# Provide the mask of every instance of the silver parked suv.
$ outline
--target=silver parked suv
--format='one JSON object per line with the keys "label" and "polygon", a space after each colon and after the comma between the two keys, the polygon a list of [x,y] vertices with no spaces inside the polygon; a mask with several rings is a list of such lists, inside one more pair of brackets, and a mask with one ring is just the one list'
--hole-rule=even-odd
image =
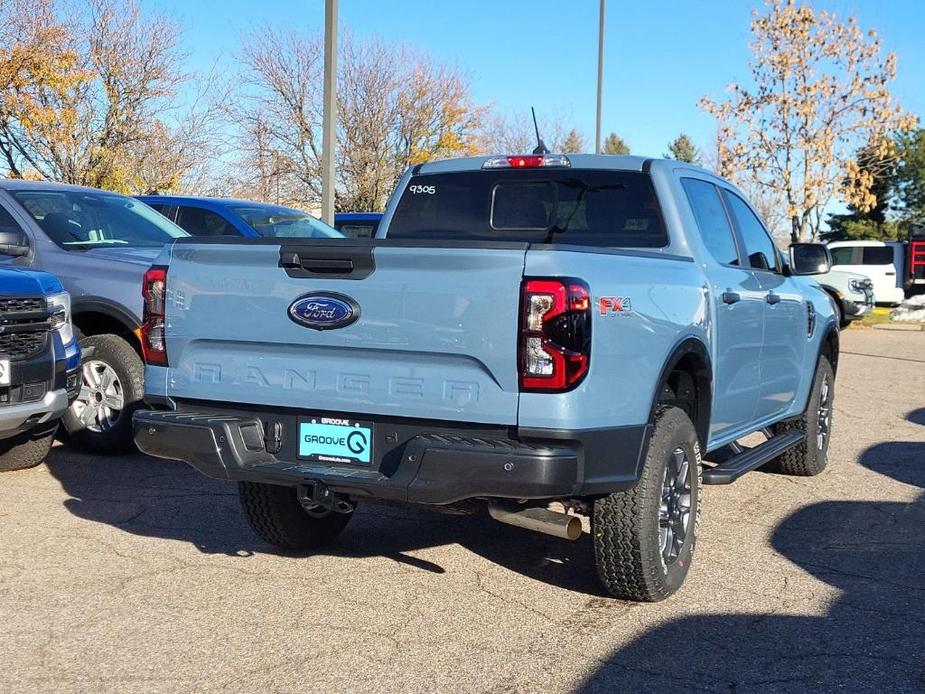
{"label": "silver parked suv", "polygon": [[0,213],[25,234],[29,250],[18,256],[0,255],[0,263],[48,271],[58,277],[71,296],[73,321],[84,357],[81,391],[62,419],[71,441],[93,452],[118,452],[132,447],[131,414],[140,402],[143,391],[143,369],[138,336],[142,318],[142,298],[140,290],[143,275],[166,242],[188,234],[138,200],[106,191],[77,186],[21,180],[0,180]]}

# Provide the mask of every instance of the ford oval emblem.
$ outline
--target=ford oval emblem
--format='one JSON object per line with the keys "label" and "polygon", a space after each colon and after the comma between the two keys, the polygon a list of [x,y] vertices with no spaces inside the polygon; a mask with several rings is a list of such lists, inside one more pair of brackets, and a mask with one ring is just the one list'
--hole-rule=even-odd
{"label": "ford oval emblem", "polygon": [[359,305],[350,297],[334,293],[315,293],[302,296],[296,300],[289,306],[288,313],[290,319],[302,326],[318,330],[326,330],[340,328],[350,325],[358,319],[360,314]]}

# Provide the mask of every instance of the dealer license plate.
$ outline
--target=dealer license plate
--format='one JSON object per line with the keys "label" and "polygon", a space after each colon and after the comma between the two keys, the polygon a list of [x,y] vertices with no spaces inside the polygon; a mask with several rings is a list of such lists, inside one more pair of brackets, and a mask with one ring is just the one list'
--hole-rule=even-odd
{"label": "dealer license plate", "polygon": [[299,426],[299,445],[298,454],[300,458],[323,462],[348,463],[367,465],[371,464],[373,432],[372,425],[355,420],[330,417],[319,417],[300,421]]}

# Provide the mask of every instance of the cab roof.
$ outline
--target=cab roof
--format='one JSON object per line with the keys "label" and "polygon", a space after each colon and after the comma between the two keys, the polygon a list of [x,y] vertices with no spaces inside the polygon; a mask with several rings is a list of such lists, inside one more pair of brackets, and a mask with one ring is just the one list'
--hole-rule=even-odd
{"label": "cab roof", "polygon": [[[715,176],[715,174],[700,167],[675,160],[630,155],[582,154],[569,154],[563,155],[550,153],[546,156],[565,156],[569,161],[571,169],[594,169],[636,171],[647,171],[657,168],[686,168]],[[497,154],[484,156],[440,160],[416,165],[412,169],[412,175],[422,174],[445,173],[480,170],[487,161],[508,156],[518,156],[511,154]],[[562,167],[550,167],[551,171]]]}

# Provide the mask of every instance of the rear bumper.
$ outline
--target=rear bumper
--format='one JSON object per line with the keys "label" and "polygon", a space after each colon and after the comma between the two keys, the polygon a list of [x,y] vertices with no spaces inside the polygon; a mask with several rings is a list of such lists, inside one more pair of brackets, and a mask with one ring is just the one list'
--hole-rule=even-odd
{"label": "rear bumper", "polygon": [[[590,431],[522,430],[500,427],[448,426],[449,422],[431,422],[416,420],[374,420],[376,431],[373,463],[368,466],[300,460],[294,453],[298,418],[309,413],[238,413],[216,408],[172,411],[138,411],[134,416],[136,444],[145,454],[187,462],[202,473],[218,479],[261,482],[293,486],[320,482],[335,492],[352,496],[427,504],[446,504],[477,497],[540,499],[594,496],[634,486],[651,429],[647,425]],[[267,452],[267,430],[281,433],[276,453]]]}

